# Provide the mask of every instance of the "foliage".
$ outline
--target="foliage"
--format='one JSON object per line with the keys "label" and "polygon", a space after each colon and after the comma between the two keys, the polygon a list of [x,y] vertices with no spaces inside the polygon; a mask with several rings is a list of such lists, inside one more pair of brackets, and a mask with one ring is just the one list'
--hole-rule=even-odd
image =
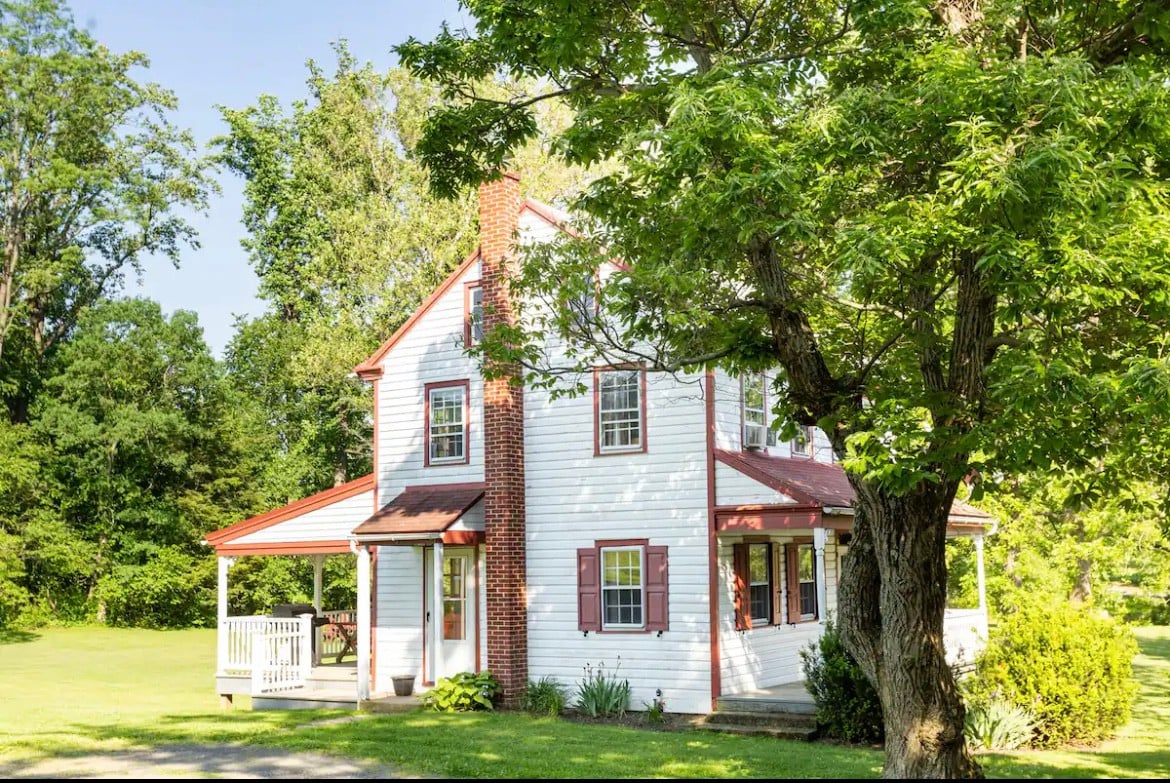
{"label": "foliage", "polygon": [[566,688],[553,678],[546,676],[536,680],[530,680],[524,693],[523,700],[523,709],[528,712],[537,715],[559,716],[564,710],[568,699],[568,694]]}
{"label": "foliage", "polygon": [[500,683],[488,670],[479,673],[461,672],[450,677],[440,678],[434,687],[419,697],[424,706],[438,712],[463,712],[493,709],[495,700],[500,692]]}
{"label": "foliage", "polygon": [[1170,625],[1170,597],[1162,596],[1130,595],[1125,598],[1123,606],[1123,619],[1128,623],[1135,625],[1143,625],[1166,626]]}
{"label": "foliage", "polygon": [[[884,717],[899,733],[930,724],[939,734],[931,741],[890,745],[887,775],[972,776],[980,772],[958,741],[960,702],[942,650],[945,519],[961,480],[975,472],[983,481],[1048,468],[1084,481],[1100,466],[1110,487],[1167,463],[1169,298],[1170,166],[1170,11],[1160,2],[1019,5],[1015,2],[758,3],[746,14],[715,4],[467,0],[476,25],[396,47],[400,58],[417,76],[440,80],[453,103],[432,114],[418,148],[439,193],[495,177],[513,148],[534,134],[533,107],[551,95],[567,100],[577,113],[558,146],[568,161],[619,161],[575,202],[578,232],[526,253],[515,288],[529,304],[518,328],[495,331],[481,346],[494,372],[523,365],[532,383],[564,388],[559,378],[601,362],[638,361],[662,370],[695,369],[718,363],[735,370],[781,366],[776,412],[787,427],[816,424],[827,433],[858,495],[853,542],[842,569],[840,623],[849,647],[883,699]],[[500,71],[539,77],[538,88],[507,102],[476,99],[474,80]],[[599,314],[590,318],[555,303],[573,299],[601,262],[613,256],[627,261],[601,285]],[[561,337],[576,347],[565,367],[552,366],[544,346]],[[1101,466],[1102,453],[1123,455]]]}
{"label": "foliage", "polygon": [[600,662],[595,668],[590,664],[585,666],[583,679],[578,682],[578,691],[575,706],[580,713],[590,717],[614,718],[623,716],[629,708],[631,695],[631,687],[628,679],[619,679],[620,660],[612,673],[607,673],[604,664]]}
{"label": "foliage", "polygon": [[649,723],[661,723],[665,722],[666,705],[664,700],[660,696],[651,702],[643,702],[644,710],[644,718]]}
{"label": "foliage", "polygon": [[189,132],[173,127],[167,115],[178,106],[174,94],[158,85],[136,81],[131,74],[149,64],[142,52],[113,53],[76,26],[62,0],[5,0],[0,3],[0,73],[6,74],[0,96],[0,333],[0,395],[13,421],[25,421],[53,352],[71,334],[86,309],[119,290],[127,273],[141,273],[146,258],[155,257],[177,262],[183,247],[196,244],[187,216],[204,208],[215,185],[207,176],[205,163],[193,157],[195,145]]}
{"label": "foliage", "polygon": [[844,645],[839,628],[830,620],[826,622],[822,635],[800,652],[806,685],[816,702],[818,727],[825,736],[858,743],[878,743],[885,737],[881,703],[873,687]]}
{"label": "foliage", "polygon": [[1069,743],[1093,743],[1109,737],[1128,720],[1137,688],[1132,679],[1132,662],[1138,648],[1130,629],[1086,610],[1059,605],[1049,609],[1027,608],[1005,618],[994,627],[987,647],[978,656],[975,676],[965,684],[972,702],[979,704],[999,699],[1035,714],[1035,744],[1040,747],[1053,747]]}
{"label": "foliage", "polygon": [[167,547],[158,551],[142,566],[121,565],[102,578],[97,587],[95,598],[106,610],[106,621],[112,625],[158,628],[214,627],[216,606],[216,573],[214,559],[204,556],[194,556],[176,547]]}
{"label": "foliage", "polygon": [[965,735],[969,744],[978,749],[991,750],[1013,750],[1028,744],[1031,739],[1036,722],[1035,716],[1028,710],[1001,699],[993,698],[983,704],[968,704],[965,720]]}

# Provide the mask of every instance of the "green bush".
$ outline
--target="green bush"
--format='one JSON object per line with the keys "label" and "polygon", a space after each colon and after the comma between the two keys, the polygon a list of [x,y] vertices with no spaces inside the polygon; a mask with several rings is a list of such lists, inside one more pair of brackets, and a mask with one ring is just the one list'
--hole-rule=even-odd
{"label": "green bush", "polygon": [[562,713],[567,703],[568,697],[566,689],[554,679],[546,676],[538,680],[530,680],[525,691],[522,704],[525,711],[535,715],[541,715],[556,716]]}
{"label": "green bush", "polygon": [[585,666],[585,675],[578,685],[578,696],[576,706],[579,712],[590,717],[622,717],[629,708],[631,689],[629,681],[624,679],[619,680],[617,674],[620,664],[620,660],[618,666],[612,674],[607,674],[603,663],[594,668],[590,665]]}
{"label": "green bush", "polygon": [[1165,626],[1170,625],[1170,599],[1164,596],[1133,595],[1125,597],[1123,601],[1123,618],[1128,623],[1136,625],[1148,625]]}
{"label": "green bush", "polygon": [[1007,617],[994,627],[987,647],[977,658],[975,675],[964,684],[970,702],[984,705],[997,697],[1033,713],[1037,721],[1032,743],[1040,747],[1053,747],[1068,743],[1091,743],[1110,737],[1128,718],[1137,687],[1132,680],[1132,662],[1138,647],[1130,629],[1108,618],[1096,616],[1088,610],[1062,606],[1055,608],[1027,608]]}
{"label": "green bush", "polygon": [[420,699],[423,705],[437,712],[463,712],[494,709],[494,703],[500,692],[500,684],[489,670],[480,673],[462,672],[446,678],[441,678],[432,689],[423,694]]}
{"label": "green bush", "polygon": [[143,566],[119,565],[99,582],[95,597],[106,607],[106,622],[112,625],[157,628],[214,627],[216,620],[216,567],[214,558],[193,556],[174,548],[162,548]]}
{"label": "green bush", "polygon": [[884,741],[884,725],[881,706],[876,692],[845,647],[838,629],[831,620],[826,623],[823,634],[800,653],[807,686],[817,705],[817,719],[821,732],[826,736],[853,742],[876,743]]}
{"label": "green bush", "polygon": [[984,704],[968,704],[965,719],[965,734],[968,742],[972,747],[989,750],[1014,750],[1030,742],[1036,723],[1035,717],[1030,711],[1000,699],[994,699]]}

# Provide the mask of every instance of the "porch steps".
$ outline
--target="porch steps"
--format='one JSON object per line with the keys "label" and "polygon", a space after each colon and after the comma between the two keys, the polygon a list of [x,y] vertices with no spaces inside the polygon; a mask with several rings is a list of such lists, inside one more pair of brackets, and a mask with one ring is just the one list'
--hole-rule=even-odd
{"label": "porch steps", "polygon": [[742,711],[729,711],[722,708],[706,716],[699,725],[701,729],[709,731],[754,736],[766,736],[788,740],[809,741],[816,737],[817,731],[815,715],[768,710]]}
{"label": "porch steps", "polygon": [[780,714],[816,716],[816,705],[807,694],[801,695],[793,693],[790,697],[786,694],[761,696],[751,695],[719,697],[716,702],[717,710],[738,713],[775,713]]}

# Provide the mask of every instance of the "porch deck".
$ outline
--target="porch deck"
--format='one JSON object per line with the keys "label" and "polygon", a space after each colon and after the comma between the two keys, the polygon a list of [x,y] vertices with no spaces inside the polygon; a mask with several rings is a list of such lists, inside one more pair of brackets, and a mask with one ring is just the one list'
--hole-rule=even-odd
{"label": "porch deck", "polygon": [[718,710],[729,712],[785,713],[792,714],[812,715],[816,713],[816,706],[812,696],[807,690],[803,681],[738,692],[719,697],[717,701]]}

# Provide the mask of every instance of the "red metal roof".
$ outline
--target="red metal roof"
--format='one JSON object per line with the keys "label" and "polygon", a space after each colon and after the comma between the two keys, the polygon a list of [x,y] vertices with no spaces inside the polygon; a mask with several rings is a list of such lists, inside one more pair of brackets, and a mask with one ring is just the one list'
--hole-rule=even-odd
{"label": "red metal roof", "polygon": [[[749,477],[795,499],[801,503],[829,507],[852,508],[855,500],[853,489],[840,465],[821,462],[806,458],[788,458],[769,456],[760,452],[716,450],[715,455],[718,460]],[[991,520],[990,515],[961,501],[954,501],[950,515]]]}
{"label": "red metal roof", "polygon": [[483,497],[485,489],[484,482],[430,485],[408,487],[392,501],[353,530],[353,535],[360,536],[429,533],[441,533],[447,529]]}

